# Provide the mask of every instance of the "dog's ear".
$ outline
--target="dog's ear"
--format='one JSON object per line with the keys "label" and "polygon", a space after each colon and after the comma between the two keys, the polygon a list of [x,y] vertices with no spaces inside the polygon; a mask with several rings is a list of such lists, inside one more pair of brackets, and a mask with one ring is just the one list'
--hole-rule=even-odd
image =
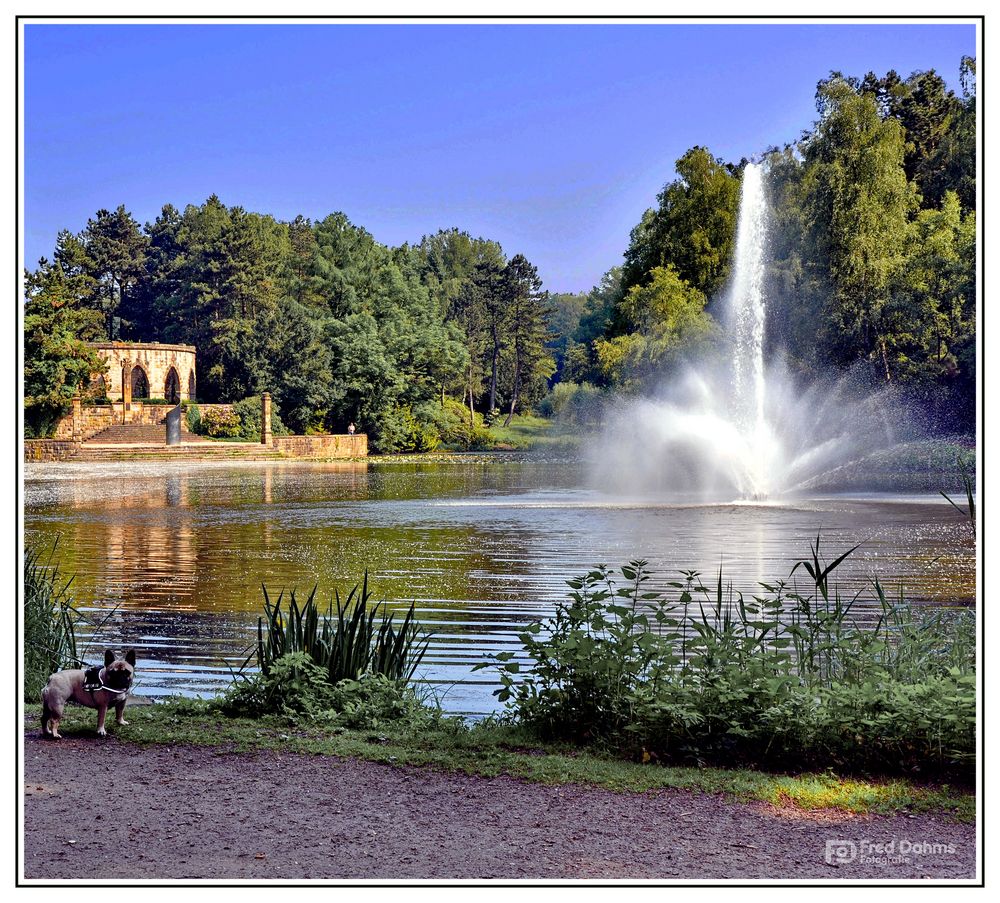
{"label": "dog's ear", "polygon": [[104,658],[104,666],[109,667],[115,660],[115,653],[111,650],[106,650]]}
{"label": "dog's ear", "polygon": [[128,664],[134,668],[136,664],[136,655],[134,649],[128,649],[125,654],[125,660]]}

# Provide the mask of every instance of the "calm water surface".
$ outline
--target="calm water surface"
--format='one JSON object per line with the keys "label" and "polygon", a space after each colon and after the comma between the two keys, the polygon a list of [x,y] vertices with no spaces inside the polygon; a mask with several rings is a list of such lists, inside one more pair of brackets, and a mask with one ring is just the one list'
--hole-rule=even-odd
{"label": "calm water surface", "polygon": [[797,558],[806,556],[818,530],[831,559],[857,542],[864,545],[839,571],[843,591],[854,591],[875,575],[891,586],[905,585],[909,599],[929,604],[971,605],[975,596],[974,546],[963,518],[938,496],[836,496],[767,504],[685,504],[608,498],[590,487],[578,466],[570,463],[498,462],[483,464],[278,464],[32,465],[25,475],[26,536],[51,543],[59,537],[54,558],[64,575],[74,575],[74,594],[91,619],[105,619],[88,657],[96,661],[104,645],[135,645],[141,659],[138,692],[153,695],[180,693],[210,695],[229,681],[229,666],[241,663],[255,634],[264,583],[271,590],[318,585],[324,599],[335,585],[346,591],[368,568],[377,596],[398,604],[416,600],[420,619],[435,636],[421,672],[450,710],[480,714],[495,708],[487,672],[469,673],[486,653],[517,648],[516,632],[564,596],[564,581],[598,563],[617,565],[636,557],[648,558],[660,584],[677,579],[679,569],[697,569],[713,582],[720,566],[735,588],[752,592],[757,581],[785,578]]}

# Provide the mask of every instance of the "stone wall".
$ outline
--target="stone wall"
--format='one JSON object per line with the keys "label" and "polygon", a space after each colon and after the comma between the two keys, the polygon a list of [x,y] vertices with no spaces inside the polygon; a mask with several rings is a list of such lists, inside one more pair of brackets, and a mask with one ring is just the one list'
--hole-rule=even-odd
{"label": "stone wall", "polygon": [[[83,405],[80,409],[80,432],[79,439],[84,440],[109,427],[117,422],[121,422],[121,415],[120,411],[116,414],[112,405]],[[52,436],[57,440],[72,440],[74,436],[74,416],[71,411],[59,421]]]}
{"label": "stone wall", "polygon": [[[79,435],[74,438],[74,415],[72,411],[63,417],[57,424],[52,437],[57,440],[72,440],[77,437],[82,442],[113,425],[122,423],[122,403],[107,405],[81,405],[79,413]],[[163,421],[171,406],[165,405],[145,405],[140,402],[133,402],[130,407],[129,416],[129,423],[144,425],[157,425]]]}
{"label": "stone wall", "polygon": [[355,458],[368,456],[367,436],[362,434],[354,435],[331,435],[287,436],[273,437],[272,446],[286,456],[302,459]]}
{"label": "stone wall", "polygon": [[148,388],[146,397],[169,399],[168,380],[176,379],[177,400],[189,400],[195,397],[196,385],[196,350],[194,346],[150,343],[104,342],[91,344],[107,363],[108,368],[103,378],[103,386],[94,388],[113,401],[139,400],[134,387],[144,380]]}
{"label": "stone wall", "polygon": [[29,462],[47,462],[64,460],[72,456],[79,449],[79,444],[75,442],[50,439],[24,440],[24,461]]}

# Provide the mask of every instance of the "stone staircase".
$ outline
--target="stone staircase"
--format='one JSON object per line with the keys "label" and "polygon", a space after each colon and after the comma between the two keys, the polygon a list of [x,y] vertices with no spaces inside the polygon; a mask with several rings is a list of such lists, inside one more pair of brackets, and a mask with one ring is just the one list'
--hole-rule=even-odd
{"label": "stone staircase", "polygon": [[79,461],[118,461],[144,459],[153,460],[232,459],[255,460],[277,460],[285,457],[277,449],[257,443],[213,441],[189,432],[181,425],[181,445],[167,446],[165,423],[155,424],[115,424],[84,441],[68,459]]}
{"label": "stone staircase", "polygon": [[[166,445],[166,428],[164,423],[154,425],[134,424],[115,424],[98,433],[86,440],[85,444],[97,444],[101,445],[116,444],[143,445]],[[187,431],[182,424],[181,431],[181,443],[199,443],[212,444],[210,440]]]}

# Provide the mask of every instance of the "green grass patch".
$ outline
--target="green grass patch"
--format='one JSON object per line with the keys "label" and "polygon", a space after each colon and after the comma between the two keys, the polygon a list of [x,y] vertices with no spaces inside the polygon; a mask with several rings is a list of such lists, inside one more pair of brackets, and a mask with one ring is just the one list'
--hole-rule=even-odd
{"label": "green grass patch", "polygon": [[560,430],[553,420],[529,414],[527,415],[515,415],[509,426],[503,426],[505,417],[498,418],[488,429],[492,448],[516,450],[566,448],[577,447],[579,439]]}
{"label": "green grass patch", "polygon": [[[395,765],[408,765],[488,777],[505,775],[546,785],[582,784],[619,792],[640,793],[665,789],[720,794],[739,802],[758,801],[806,810],[844,810],[856,813],[889,814],[931,812],[969,823],[975,819],[975,795],[958,787],[922,785],[899,779],[883,781],[842,778],[833,774],[782,775],[753,770],[672,766],[628,761],[590,749],[555,743],[541,743],[522,728],[486,723],[470,726],[456,719],[443,718],[436,727],[415,732],[387,727],[364,730],[320,728],[276,716],[254,719],[224,717],[208,702],[177,699],[151,705],[128,707],[128,726],[109,725],[109,732],[122,742],[143,745],[185,744],[227,748],[236,753],[266,750],[357,758]],[[59,729],[67,737],[93,738],[95,726],[93,711],[70,707]],[[29,729],[37,728],[40,706],[28,706]]]}

